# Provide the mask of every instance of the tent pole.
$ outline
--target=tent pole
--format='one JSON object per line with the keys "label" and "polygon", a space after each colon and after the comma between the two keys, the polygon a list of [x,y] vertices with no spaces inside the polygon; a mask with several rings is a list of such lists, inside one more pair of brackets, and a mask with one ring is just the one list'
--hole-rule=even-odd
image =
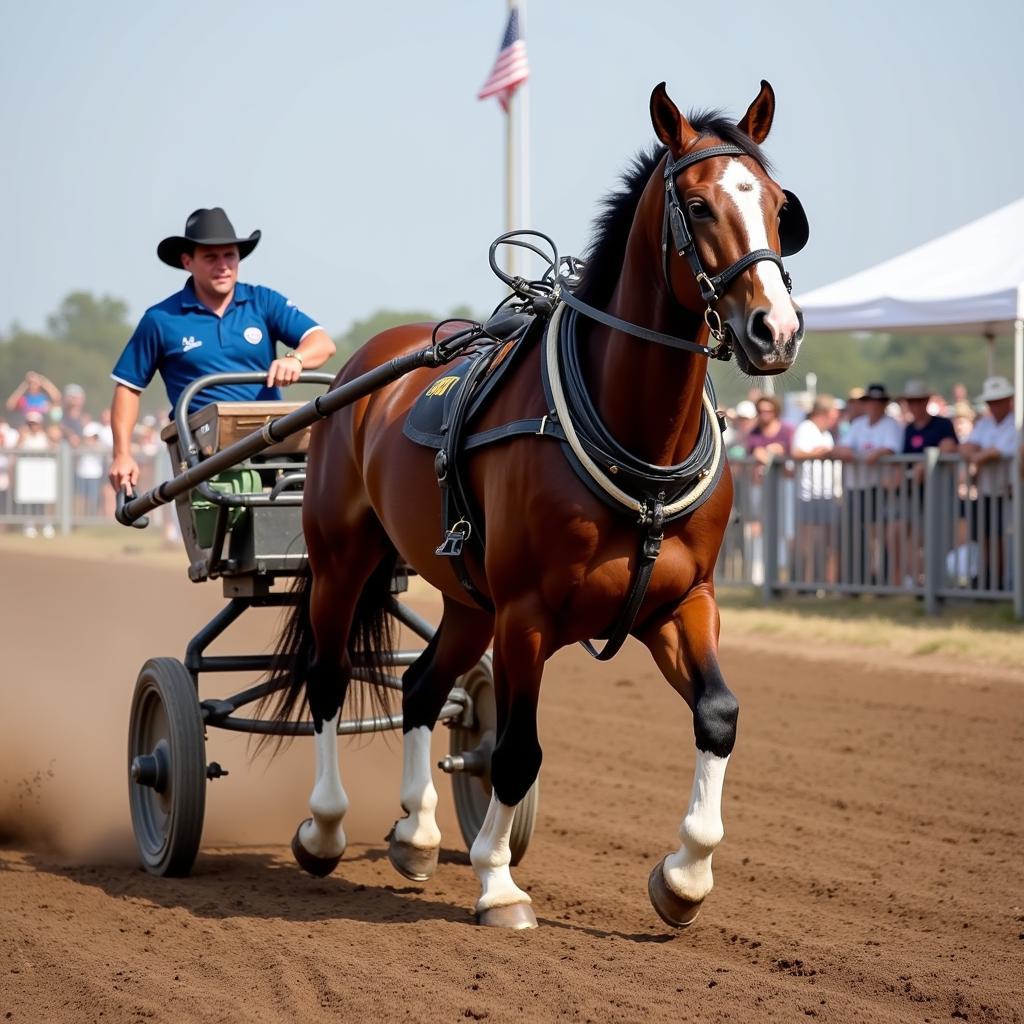
{"label": "tent pole", "polygon": [[1014,419],[1016,430],[1017,443],[1013,468],[1013,484],[1011,489],[1013,508],[1014,536],[1013,540],[1014,612],[1017,619],[1024,619],[1024,535],[1024,319],[1017,318],[1014,325]]}

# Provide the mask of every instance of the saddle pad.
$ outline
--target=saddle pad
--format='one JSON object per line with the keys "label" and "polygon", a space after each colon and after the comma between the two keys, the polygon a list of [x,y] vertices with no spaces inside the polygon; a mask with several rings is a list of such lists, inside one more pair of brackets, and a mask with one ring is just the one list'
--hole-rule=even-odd
{"label": "saddle pad", "polygon": [[464,358],[444,367],[443,373],[434,380],[418,397],[406,418],[403,429],[405,436],[416,443],[435,449],[443,448],[450,419],[450,414],[454,399],[473,363],[473,358]]}

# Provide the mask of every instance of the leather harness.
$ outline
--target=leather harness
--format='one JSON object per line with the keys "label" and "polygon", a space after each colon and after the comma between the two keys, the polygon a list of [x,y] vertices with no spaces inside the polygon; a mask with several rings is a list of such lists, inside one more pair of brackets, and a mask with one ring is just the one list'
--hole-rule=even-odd
{"label": "leather harness", "polygon": [[[441,494],[443,540],[434,553],[450,559],[461,584],[480,607],[493,613],[493,604],[473,583],[465,563],[465,545],[472,537],[482,558],[485,540],[482,520],[463,477],[465,452],[514,437],[530,435],[558,440],[578,477],[600,499],[614,509],[635,514],[640,528],[637,562],[627,599],[600,652],[587,640],[582,645],[595,658],[606,661],[618,651],[632,629],[649,584],[663,538],[665,522],[693,513],[712,496],[724,468],[721,418],[717,416],[711,377],[706,377],[698,441],[685,462],[667,467],[646,463],[618,444],[603,424],[585,386],[578,350],[577,325],[579,315],[640,339],[712,358],[729,359],[731,352],[714,305],[740,273],[760,260],[777,263],[788,291],[792,285],[781,258],[803,248],[810,232],[800,200],[789,191],[780,222],[781,255],[768,248],[751,251],[714,276],[705,271],[674,181],[683,170],[710,157],[751,155],[738,146],[722,143],[694,151],[665,166],[665,200],[662,230],[663,270],[669,294],[673,296],[669,267],[669,237],[677,254],[687,260],[706,306],[704,316],[715,348],[636,325],[590,305],[572,293],[570,278],[560,277],[544,298],[534,297],[529,313],[505,332],[497,332],[492,322],[477,328],[480,345],[456,380],[443,424],[435,434],[419,431],[410,424],[417,409],[432,392],[429,387],[405,422],[406,437],[436,449],[435,470]],[[467,436],[467,424],[481,412],[499,381],[543,332],[542,382],[549,411],[543,417],[522,419]]]}

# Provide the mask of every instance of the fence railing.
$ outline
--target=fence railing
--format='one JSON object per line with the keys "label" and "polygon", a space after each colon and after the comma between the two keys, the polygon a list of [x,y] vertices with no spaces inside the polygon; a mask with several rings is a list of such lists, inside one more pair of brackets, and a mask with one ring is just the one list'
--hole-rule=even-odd
{"label": "fence railing", "polygon": [[1021,486],[1014,460],[1009,458],[974,467],[957,455],[942,455],[932,448],[920,455],[887,456],[874,463],[844,463],[829,459],[777,459],[766,465],[749,458],[731,462],[735,493],[732,515],[717,569],[718,581],[762,586],[766,599],[785,592],[912,594],[922,597],[933,613],[944,599],[1014,600],[1018,614],[1024,614],[1019,496]]}
{"label": "fence railing", "polygon": [[[107,481],[111,455],[106,448],[73,449],[65,442],[51,449],[36,451],[0,448],[0,526],[19,526],[28,532],[69,533],[76,526],[114,523],[114,493]],[[140,469],[139,490],[148,489],[170,475],[170,465],[166,450],[161,446],[159,450],[135,452]]]}
{"label": "fence railing", "polygon": [[[766,599],[792,592],[911,594],[921,597],[931,613],[946,599],[1013,600],[1017,615],[1024,618],[1024,554],[1020,475],[1012,458],[975,468],[956,455],[940,455],[931,449],[920,455],[885,457],[873,465],[843,463],[828,459],[777,459],[765,465],[751,458],[730,461],[734,485],[733,511],[717,566],[717,581],[760,586]],[[0,527],[19,527],[30,532],[69,532],[79,525],[113,524],[114,493],[107,483],[110,455],[105,449],[75,449],[63,444],[47,452],[0,449]],[[164,448],[135,453],[140,467],[140,492],[171,476],[168,454]]]}

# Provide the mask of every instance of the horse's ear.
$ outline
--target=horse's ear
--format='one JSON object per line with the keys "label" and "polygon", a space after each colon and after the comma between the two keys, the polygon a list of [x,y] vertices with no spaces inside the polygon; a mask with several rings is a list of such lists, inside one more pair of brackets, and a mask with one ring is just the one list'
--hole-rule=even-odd
{"label": "horse's ear", "polygon": [[760,144],[766,139],[770,131],[773,121],[775,109],[775,98],[773,89],[767,81],[762,80],[759,94],[751,104],[744,116],[738,123],[738,127],[748,135],[755,143]]}
{"label": "horse's ear", "polygon": [[663,81],[653,89],[650,100],[651,119],[656,134],[660,141],[676,154],[680,153],[699,136],[668,95]]}

